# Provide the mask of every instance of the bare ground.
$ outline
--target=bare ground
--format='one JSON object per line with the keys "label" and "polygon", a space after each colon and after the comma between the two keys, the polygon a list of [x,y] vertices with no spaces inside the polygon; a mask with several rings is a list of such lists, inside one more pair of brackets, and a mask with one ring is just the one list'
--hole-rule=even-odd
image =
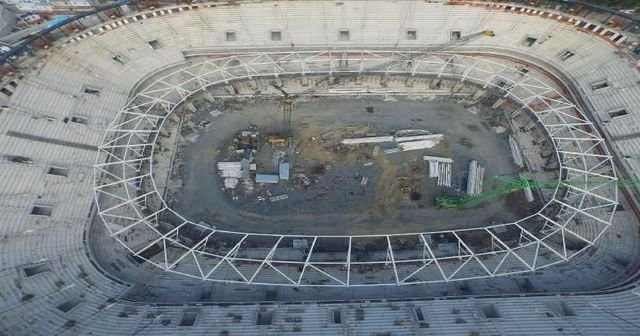
{"label": "bare ground", "polygon": [[[221,229],[270,233],[305,234],[363,234],[417,232],[473,227],[516,220],[527,214],[527,205],[515,196],[490,201],[470,209],[458,210],[437,209],[433,205],[433,198],[442,192],[428,176],[427,166],[421,158],[423,154],[454,158],[454,183],[461,183],[469,161],[475,159],[486,168],[485,191],[493,187],[492,175],[509,175],[517,172],[510,155],[505,134],[497,134],[491,129],[492,111],[473,115],[461,103],[415,101],[401,98],[397,101],[384,101],[380,98],[324,98],[296,104],[293,118],[296,146],[289,154],[295,172],[303,172],[313,178],[314,183],[306,188],[294,180],[274,186],[257,188],[254,194],[223,191],[215,167],[220,151],[238,130],[254,124],[266,130],[280,128],[281,112],[276,100],[257,103],[235,103],[229,112],[215,118],[208,114],[210,107],[204,107],[194,119],[211,121],[210,126],[181,149],[179,156],[184,162],[183,187],[179,190],[172,205],[180,213],[194,221],[204,221]],[[370,157],[373,145],[336,149],[336,142],[343,137],[382,134],[406,128],[420,128],[445,135],[445,141],[434,148],[420,151]],[[256,201],[257,196],[266,194],[267,189],[271,195],[288,194],[290,199],[273,203]],[[314,175],[312,171],[319,164],[328,168],[321,174]],[[411,200],[408,190],[419,193],[421,199]],[[359,185],[365,175],[369,180],[365,187]],[[373,113],[366,111],[373,105]]]}

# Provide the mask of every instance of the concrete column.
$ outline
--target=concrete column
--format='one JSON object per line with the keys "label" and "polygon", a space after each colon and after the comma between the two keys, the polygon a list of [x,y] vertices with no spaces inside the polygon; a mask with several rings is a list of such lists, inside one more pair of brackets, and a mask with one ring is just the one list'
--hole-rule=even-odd
{"label": "concrete column", "polygon": [[211,92],[207,91],[203,93],[203,95],[204,99],[211,103],[215,102],[215,99]]}
{"label": "concrete column", "polygon": [[526,125],[524,129],[528,132],[529,131],[530,131],[536,126],[536,122],[532,122],[527,125]]}
{"label": "concrete column", "polygon": [[501,98],[497,100],[491,107],[492,109],[496,109],[500,107],[505,101],[505,100]]}
{"label": "concrete column", "polygon": [[249,88],[249,89],[253,91],[257,91],[258,90],[258,86],[257,82],[253,79],[248,80],[250,81],[246,81],[247,85]]}
{"label": "concrete column", "polygon": [[309,85],[309,78],[305,75],[304,75],[300,77],[301,86],[306,87],[310,86]]}
{"label": "concrete column", "polygon": [[414,86],[414,82],[415,78],[414,76],[411,76],[406,80],[405,85],[408,87],[412,87]]}
{"label": "concrete column", "polygon": [[196,109],[192,102],[187,102],[185,105],[185,109],[186,109],[194,113],[196,112]]}
{"label": "concrete column", "polygon": [[225,86],[225,91],[226,91],[230,94],[234,95],[239,93],[238,89],[232,84],[228,84],[226,85]]}
{"label": "concrete column", "polygon": [[482,98],[486,95],[486,91],[481,89],[479,90],[477,90],[473,97],[473,100],[476,101],[480,100]]}
{"label": "concrete column", "polygon": [[515,111],[511,113],[510,118],[512,119],[517,117],[522,113],[522,109],[519,109],[515,110]]}
{"label": "concrete column", "polygon": [[385,73],[381,78],[379,84],[383,87],[387,86],[388,82],[388,77]]}
{"label": "concrete column", "polygon": [[460,92],[463,86],[463,83],[461,82],[457,82],[453,87],[451,91],[453,93],[455,93]]}

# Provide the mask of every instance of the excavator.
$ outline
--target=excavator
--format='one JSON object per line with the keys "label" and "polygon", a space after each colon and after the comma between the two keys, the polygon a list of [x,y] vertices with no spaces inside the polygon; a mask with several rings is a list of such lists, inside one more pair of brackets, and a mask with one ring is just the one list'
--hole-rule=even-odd
{"label": "excavator", "polygon": [[[435,204],[438,208],[447,209],[453,209],[471,207],[501,197],[508,195],[515,191],[528,189],[532,190],[537,189],[569,188],[573,185],[581,189],[585,188],[585,181],[549,181],[541,182],[533,181],[524,176],[517,178],[506,176],[495,176],[495,178],[505,183],[495,189],[475,195],[453,196],[442,195],[435,198]],[[591,187],[603,186],[607,184],[611,184],[622,188],[640,185],[640,179],[624,180],[617,180],[602,179],[586,182]]]}

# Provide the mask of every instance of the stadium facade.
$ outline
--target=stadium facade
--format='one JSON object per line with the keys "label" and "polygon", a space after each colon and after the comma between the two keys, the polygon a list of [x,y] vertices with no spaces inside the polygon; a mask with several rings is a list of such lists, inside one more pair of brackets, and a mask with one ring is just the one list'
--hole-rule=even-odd
{"label": "stadium facade", "polygon": [[[638,287],[638,191],[633,187],[616,190],[617,179],[631,180],[640,178],[640,89],[633,21],[613,27],[602,24],[612,17],[576,17],[552,9],[483,2],[348,1],[237,1],[165,6],[151,9],[121,2],[61,23],[29,37],[4,55],[1,123],[2,259],[0,333],[8,335],[308,334],[405,335],[632,335],[640,333],[640,291]],[[213,87],[249,88],[264,79],[339,77],[346,74],[363,76],[374,85],[386,77],[424,85],[440,80],[476,86],[480,95],[493,89],[499,98],[534,116],[554,146],[559,162],[559,184],[565,183],[537,213],[519,221],[473,229],[365,236],[272,235],[220,230],[187,220],[168,207],[153,178],[152,157],[161,127],[191,94]],[[447,235],[459,248],[449,255],[434,252],[431,237]],[[370,240],[383,245],[363,259],[354,259],[351,252]],[[304,240],[311,243],[307,255],[292,255],[292,240]],[[491,246],[474,245],[469,238],[480,234]],[[451,40],[484,33],[460,46]],[[329,258],[327,246],[339,246]]]}

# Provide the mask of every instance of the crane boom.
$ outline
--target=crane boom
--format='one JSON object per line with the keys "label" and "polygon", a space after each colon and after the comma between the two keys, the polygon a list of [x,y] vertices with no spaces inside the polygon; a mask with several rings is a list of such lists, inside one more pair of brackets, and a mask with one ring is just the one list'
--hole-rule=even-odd
{"label": "crane boom", "polygon": [[496,178],[507,183],[493,190],[476,195],[471,195],[459,197],[453,196],[437,196],[435,199],[436,206],[443,208],[462,208],[477,205],[495,198],[508,195],[515,191],[526,189],[550,189],[559,188],[563,189],[575,187],[576,188],[591,188],[609,185],[613,184],[616,187],[625,188],[640,185],[640,179],[623,180],[609,179],[602,179],[586,181],[569,181],[565,180],[559,181],[531,181],[525,178],[516,179],[506,176],[496,176]]}
{"label": "crane boom", "polygon": [[293,109],[294,96],[291,95],[280,86],[275,83],[271,83],[272,86],[278,90],[283,94],[282,106],[283,116],[282,123],[283,131],[287,134],[290,138],[292,134],[291,125],[291,121]]}

